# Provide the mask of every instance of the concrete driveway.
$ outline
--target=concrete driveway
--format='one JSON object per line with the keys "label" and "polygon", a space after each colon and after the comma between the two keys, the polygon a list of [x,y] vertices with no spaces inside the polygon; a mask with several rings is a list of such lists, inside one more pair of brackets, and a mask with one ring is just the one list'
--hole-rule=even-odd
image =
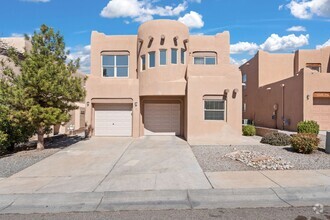
{"label": "concrete driveway", "polygon": [[177,137],[165,136],[155,136],[153,137],[143,137],[138,139],[128,138],[100,138],[94,137],[90,140],[82,141],[49,157],[10,177],[0,180],[0,194],[27,193],[56,193],[89,192],[140,190],[198,189],[209,189],[211,187],[189,146],[185,141]]}

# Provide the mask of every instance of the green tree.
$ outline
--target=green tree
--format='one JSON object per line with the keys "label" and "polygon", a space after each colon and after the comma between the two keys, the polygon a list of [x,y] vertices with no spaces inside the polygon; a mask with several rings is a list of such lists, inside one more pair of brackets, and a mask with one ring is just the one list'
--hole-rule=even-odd
{"label": "green tree", "polygon": [[46,25],[42,25],[39,33],[35,32],[31,39],[32,49],[28,52],[24,54],[24,58],[20,59],[17,53],[11,53],[10,57],[20,69],[20,74],[13,74],[13,71],[4,71],[4,75],[8,76],[11,80],[11,90],[10,95],[11,99],[15,104],[15,109],[19,113],[20,117],[24,117],[35,130],[38,136],[37,149],[44,149],[44,135],[49,131],[51,126],[64,122],[69,121],[70,117],[69,112],[77,108],[74,102],[83,101],[85,97],[85,90],[82,85],[82,79],[76,76],[75,73],[79,67],[79,59],[66,63],[68,53],[65,49],[64,37]]}

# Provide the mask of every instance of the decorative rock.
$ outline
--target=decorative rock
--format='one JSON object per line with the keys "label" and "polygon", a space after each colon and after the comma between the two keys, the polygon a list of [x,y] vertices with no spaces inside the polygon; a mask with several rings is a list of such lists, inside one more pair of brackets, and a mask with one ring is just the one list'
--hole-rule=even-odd
{"label": "decorative rock", "polygon": [[242,162],[248,166],[256,168],[262,170],[285,170],[293,168],[293,164],[292,166],[290,162],[283,161],[281,158],[278,158],[270,156],[257,152],[253,151],[242,150],[238,151],[237,151],[226,154],[225,157]]}

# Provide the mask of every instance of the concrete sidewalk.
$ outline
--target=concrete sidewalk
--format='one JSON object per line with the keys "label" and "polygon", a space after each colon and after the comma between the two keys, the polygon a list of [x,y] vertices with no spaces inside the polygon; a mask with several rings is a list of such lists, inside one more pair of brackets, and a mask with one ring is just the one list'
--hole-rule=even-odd
{"label": "concrete sidewalk", "polygon": [[316,204],[321,204],[325,206],[330,206],[330,187],[324,187],[282,188],[233,189],[174,190],[150,191],[103,192],[81,193],[26,194],[22,194],[0,195],[0,214],[13,213],[29,214],[32,213],[52,213],[75,212],[110,211],[139,210],[158,210],[181,209],[205,209],[228,208],[249,208],[272,207],[295,207],[308,206],[312,207]]}

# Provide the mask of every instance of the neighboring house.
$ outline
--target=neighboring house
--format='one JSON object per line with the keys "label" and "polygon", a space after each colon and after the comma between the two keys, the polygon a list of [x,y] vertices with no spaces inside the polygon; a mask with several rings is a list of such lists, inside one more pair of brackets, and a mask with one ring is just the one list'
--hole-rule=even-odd
{"label": "neighboring house", "polygon": [[297,129],[297,122],[304,120],[314,120],[318,122],[321,130],[330,130],[330,47],[326,47],[318,50],[299,50],[292,54],[271,54],[260,50],[253,58],[240,67],[244,84],[243,89],[243,118],[253,121],[255,125],[259,126],[289,130],[294,131]]}
{"label": "neighboring house", "polygon": [[183,137],[190,143],[216,144],[231,136],[241,135],[241,104],[241,76],[238,68],[230,64],[230,45],[228,32],[221,33],[214,36],[205,36],[189,35],[189,28],[178,21],[168,20],[153,20],[140,25],[137,35],[127,36],[107,36],[102,33],[92,32],[91,43],[91,73],[87,81],[86,116],[87,123],[92,129],[92,135],[99,136],[130,136],[137,137],[147,135],[174,135]]}
{"label": "neighboring house", "polygon": [[[10,47],[14,47],[19,53],[23,54],[25,50],[29,51],[33,48],[31,42],[27,40],[23,37],[10,37],[8,38],[0,38],[0,60],[5,61],[6,65],[11,66],[18,75],[20,72],[19,68],[15,66],[12,62],[8,62],[7,51]],[[67,134],[71,132],[70,128],[73,128],[75,130],[83,130],[85,127],[85,106],[84,101],[80,103],[75,103],[79,108],[70,112],[71,117],[70,121],[61,125],[55,125],[53,128],[53,134]],[[82,78],[86,77],[86,74],[80,73],[82,72],[77,72],[75,75]],[[0,70],[0,78],[1,76],[1,68]]]}
{"label": "neighboring house", "polygon": [[7,38],[0,38],[0,60],[4,61],[5,63],[5,65],[7,65],[12,68],[15,72],[15,73],[19,73],[19,68],[14,65],[13,63],[9,62],[8,61],[8,56],[7,52],[10,47],[12,47],[16,49],[20,54],[23,54],[25,50],[31,50],[31,48],[32,46],[30,41],[24,39],[26,38],[22,37],[9,37]]}

